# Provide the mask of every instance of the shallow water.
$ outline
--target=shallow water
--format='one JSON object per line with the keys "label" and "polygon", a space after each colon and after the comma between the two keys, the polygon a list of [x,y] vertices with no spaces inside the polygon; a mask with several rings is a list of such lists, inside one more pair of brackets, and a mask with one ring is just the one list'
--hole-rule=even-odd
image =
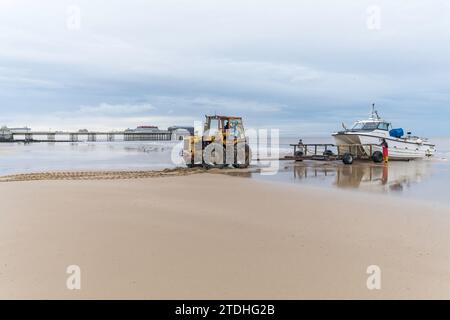
{"label": "shallow water", "polygon": [[180,145],[179,142],[164,142],[82,142],[34,143],[25,144],[23,143],[4,143],[0,144],[0,175],[35,172],[73,170],[142,170],[172,168],[178,164],[171,161],[171,157],[172,151],[175,146]]}
{"label": "shallow water", "polygon": [[288,161],[284,163],[280,162],[280,168],[275,175],[264,175],[252,173],[251,177],[256,179],[289,183],[303,185],[350,190],[404,197],[419,200],[450,205],[450,198],[447,193],[450,186],[450,163],[431,160],[419,160],[407,162],[392,161],[387,165],[379,165],[368,162],[355,162],[351,167],[338,162],[322,162],[314,161],[296,162]]}
{"label": "shallow water", "polygon": [[[437,146],[438,153],[433,160],[402,162],[390,162],[387,167],[368,163],[356,163],[351,166],[345,166],[338,162],[318,162],[306,161],[302,163],[295,163],[291,161],[279,161],[279,171],[274,175],[262,175],[258,173],[245,174],[256,179],[291,183],[313,185],[323,187],[366,191],[449,204],[448,190],[450,186],[450,139],[433,139]],[[154,170],[174,167],[183,165],[179,155],[183,144],[177,141],[141,142],[103,142],[49,143],[0,143],[0,175],[19,173],[51,171],[107,170]],[[295,143],[299,140],[295,138],[282,138],[280,142],[280,155],[291,152],[290,143]],[[331,138],[304,138],[303,143],[331,143]],[[254,161],[251,166],[258,167],[262,164]],[[253,152],[255,157],[258,152]]]}
{"label": "shallow water", "polygon": [[[331,188],[362,191],[402,197],[449,205],[450,201],[448,194],[450,187],[450,138],[434,138],[429,141],[436,144],[437,154],[431,159],[403,162],[405,161],[391,161],[387,166],[374,164],[370,162],[356,162],[351,166],[346,166],[339,162],[322,162],[318,161],[292,162],[280,162],[280,168],[275,175],[268,175],[252,174],[253,178],[266,180]],[[298,139],[283,138],[280,143],[280,153],[289,152],[289,143],[297,143]],[[333,143],[332,138],[326,137],[322,138],[304,138],[303,143]]]}

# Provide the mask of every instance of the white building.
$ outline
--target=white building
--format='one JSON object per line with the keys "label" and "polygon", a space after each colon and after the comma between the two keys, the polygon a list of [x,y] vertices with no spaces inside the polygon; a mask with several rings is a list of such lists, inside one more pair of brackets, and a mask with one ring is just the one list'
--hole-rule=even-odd
{"label": "white building", "polygon": [[179,128],[172,131],[172,140],[184,140],[184,137],[190,136],[191,134],[189,131],[189,130],[183,128]]}
{"label": "white building", "polygon": [[12,133],[23,134],[31,132],[31,129],[27,127],[21,127],[17,128],[9,128],[9,129]]}
{"label": "white building", "polygon": [[0,141],[13,141],[13,134],[25,134],[30,132],[32,130],[31,129],[27,127],[15,128],[9,128],[5,126],[2,126],[0,129]]}
{"label": "white building", "polygon": [[158,127],[157,126],[153,126],[150,125],[146,126],[139,126],[134,129],[126,129],[125,132],[142,133],[149,133],[158,132],[160,131]]}
{"label": "white building", "polygon": [[135,129],[128,129],[124,131],[124,140],[127,141],[166,141],[171,139],[171,133],[167,130],[161,130],[156,126],[146,125],[148,126],[139,126]]}

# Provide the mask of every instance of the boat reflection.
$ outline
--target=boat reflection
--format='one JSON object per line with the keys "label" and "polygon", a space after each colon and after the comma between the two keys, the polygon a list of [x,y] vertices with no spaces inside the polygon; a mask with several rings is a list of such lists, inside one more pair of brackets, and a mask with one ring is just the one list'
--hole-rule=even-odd
{"label": "boat reflection", "polygon": [[348,166],[335,163],[331,164],[302,163],[298,163],[292,166],[294,180],[307,180],[304,182],[328,182],[337,187],[342,188],[364,189],[370,191],[395,192],[400,192],[407,188],[412,184],[420,182],[431,175],[431,163],[428,161],[419,161],[401,162],[391,162],[386,165],[377,165],[370,163],[358,163]]}

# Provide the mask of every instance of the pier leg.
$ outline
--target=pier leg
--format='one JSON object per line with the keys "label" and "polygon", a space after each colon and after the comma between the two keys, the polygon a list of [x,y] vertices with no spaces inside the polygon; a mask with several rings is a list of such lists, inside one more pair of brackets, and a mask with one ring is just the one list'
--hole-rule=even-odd
{"label": "pier leg", "polygon": [[91,142],[95,142],[96,140],[96,134],[91,133],[89,134],[88,135],[88,141]]}
{"label": "pier leg", "polygon": [[70,136],[70,141],[73,142],[77,142],[78,140],[78,135],[76,134],[71,133]]}

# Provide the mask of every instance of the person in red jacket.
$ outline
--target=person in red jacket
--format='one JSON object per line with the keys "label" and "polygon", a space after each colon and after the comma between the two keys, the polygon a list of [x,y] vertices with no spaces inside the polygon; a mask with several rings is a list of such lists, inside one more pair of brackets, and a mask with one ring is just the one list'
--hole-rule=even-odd
{"label": "person in red jacket", "polygon": [[388,151],[388,144],[386,140],[384,139],[383,139],[381,144],[382,148],[383,157],[384,163],[388,163],[389,152]]}

